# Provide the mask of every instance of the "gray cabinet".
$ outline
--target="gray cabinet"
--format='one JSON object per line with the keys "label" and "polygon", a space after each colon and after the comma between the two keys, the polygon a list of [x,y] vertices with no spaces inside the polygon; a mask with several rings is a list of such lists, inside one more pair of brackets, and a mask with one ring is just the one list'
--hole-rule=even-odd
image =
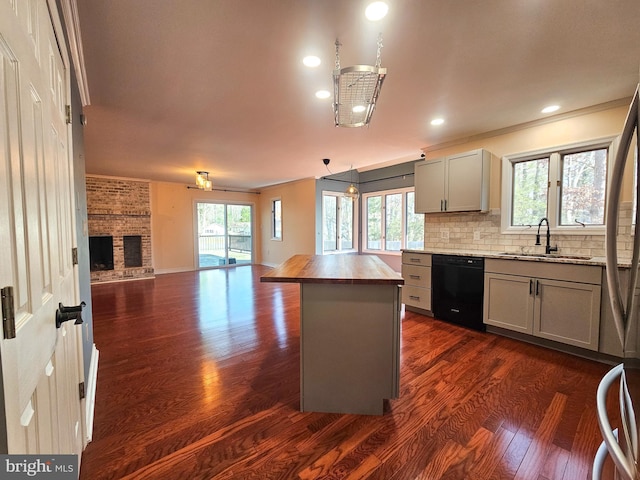
{"label": "gray cabinet", "polygon": [[491,259],[486,259],[485,274],[484,323],[550,340],[591,350],[598,350],[599,338],[602,268],[597,266]]}
{"label": "gray cabinet", "polygon": [[402,288],[402,301],[407,307],[411,307],[421,310],[431,311],[431,254],[421,253],[403,252],[402,257],[402,275],[405,282]]}
{"label": "gray cabinet", "polygon": [[415,164],[415,213],[450,212],[475,211],[489,211],[489,190],[491,155],[487,150],[479,149],[472,151],[453,155],[438,159],[421,161]]}

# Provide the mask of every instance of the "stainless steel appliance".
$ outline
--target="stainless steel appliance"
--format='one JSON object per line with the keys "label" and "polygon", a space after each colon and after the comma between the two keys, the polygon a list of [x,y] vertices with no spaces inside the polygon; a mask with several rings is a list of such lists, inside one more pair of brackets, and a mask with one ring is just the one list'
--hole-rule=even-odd
{"label": "stainless steel appliance", "polygon": [[433,254],[432,259],[432,309],[436,318],[448,321],[477,330],[484,331],[485,327],[482,319],[483,309],[484,258]]}
{"label": "stainless steel appliance", "polygon": [[[612,308],[615,326],[623,353],[623,361],[612,369],[602,380],[598,389],[597,402],[598,420],[604,440],[594,460],[593,471],[593,480],[601,479],[602,468],[608,452],[616,467],[616,478],[627,480],[640,480],[640,473],[638,467],[638,433],[637,420],[634,407],[640,400],[640,362],[630,345],[636,343],[637,320],[637,295],[635,294],[638,281],[638,267],[640,256],[640,232],[635,231],[631,264],[626,285],[621,282],[618,257],[618,244],[617,239],[619,211],[624,169],[635,132],[636,140],[635,162],[640,158],[638,143],[638,133],[640,114],[639,85],[634,95],[621,137],[613,168],[607,204],[606,249],[606,272],[610,303]],[[618,395],[618,405],[621,421],[617,429],[610,423],[606,400],[608,391],[618,385],[619,390]],[[640,209],[636,208],[634,230],[640,225]],[[636,175],[640,175],[640,166],[636,165]],[[640,185],[639,177],[636,184]]]}

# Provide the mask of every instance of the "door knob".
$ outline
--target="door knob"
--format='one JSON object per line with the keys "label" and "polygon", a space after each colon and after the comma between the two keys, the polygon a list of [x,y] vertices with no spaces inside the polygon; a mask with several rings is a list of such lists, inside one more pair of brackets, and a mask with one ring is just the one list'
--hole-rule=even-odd
{"label": "door knob", "polygon": [[75,320],[74,325],[83,324],[82,313],[82,309],[87,305],[83,300],[79,305],[73,306],[64,306],[61,302],[56,312],[56,328],[60,328],[63,323],[70,320]]}

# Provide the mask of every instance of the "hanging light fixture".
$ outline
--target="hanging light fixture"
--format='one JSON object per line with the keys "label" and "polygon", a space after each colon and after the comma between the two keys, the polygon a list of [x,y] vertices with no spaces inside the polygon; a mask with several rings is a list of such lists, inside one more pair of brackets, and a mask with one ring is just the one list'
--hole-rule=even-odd
{"label": "hanging light fixture", "polygon": [[360,194],[360,193],[356,186],[354,185],[353,180],[353,170],[351,166],[350,173],[350,184],[349,186],[344,193],[344,196],[354,201],[358,199]]}
{"label": "hanging light fixture", "polygon": [[205,171],[196,171],[196,188],[206,191],[212,191],[213,186],[212,182],[209,178],[209,172]]}
{"label": "hanging light fixture", "polygon": [[375,66],[365,65],[356,65],[344,68],[340,68],[339,48],[341,44],[337,38],[335,43],[336,51],[335,69],[333,74],[334,80],[334,116],[335,126],[348,127],[361,127],[369,124],[375,108],[387,70],[381,67],[382,34],[380,32],[377,43],[377,58]]}

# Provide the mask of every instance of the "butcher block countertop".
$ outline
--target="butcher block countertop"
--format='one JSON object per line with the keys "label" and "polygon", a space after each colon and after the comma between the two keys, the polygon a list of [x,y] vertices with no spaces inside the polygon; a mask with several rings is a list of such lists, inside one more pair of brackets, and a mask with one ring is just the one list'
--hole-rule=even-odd
{"label": "butcher block countertop", "polygon": [[260,278],[262,282],[315,283],[338,284],[385,285],[402,285],[404,281],[400,274],[396,272],[376,256],[370,255],[295,255]]}

